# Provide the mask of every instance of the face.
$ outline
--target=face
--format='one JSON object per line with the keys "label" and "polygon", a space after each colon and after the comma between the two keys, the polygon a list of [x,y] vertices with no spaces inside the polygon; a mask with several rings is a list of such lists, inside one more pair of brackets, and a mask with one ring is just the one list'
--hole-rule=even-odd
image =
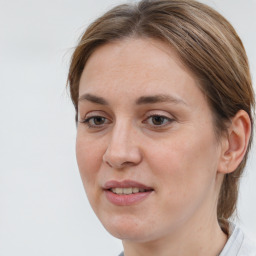
{"label": "face", "polygon": [[200,223],[213,214],[216,204],[218,191],[216,181],[217,170],[220,160],[221,148],[215,137],[212,114],[205,97],[201,91],[194,76],[181,63],[174,50],[162,42],[151,39],[129,39],[103,45],[95,51],[89,59],[82,73],[79,90],[77,141],[76,148],[78,166],[85,189],[92,208],[106,229],[113,235],[124,240],[143,241],[151,241],[174,234],[186,226]]}

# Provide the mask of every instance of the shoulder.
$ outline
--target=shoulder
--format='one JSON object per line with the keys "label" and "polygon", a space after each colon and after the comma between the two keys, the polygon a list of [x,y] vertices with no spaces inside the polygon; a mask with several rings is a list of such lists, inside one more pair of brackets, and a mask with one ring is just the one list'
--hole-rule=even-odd
{"label": "shoulder", "polygon": [[228,240],[220,255],[221,256],[256,256],[256,242],[251,239],[236,225],[232,223],[230,223],[230,235]]}

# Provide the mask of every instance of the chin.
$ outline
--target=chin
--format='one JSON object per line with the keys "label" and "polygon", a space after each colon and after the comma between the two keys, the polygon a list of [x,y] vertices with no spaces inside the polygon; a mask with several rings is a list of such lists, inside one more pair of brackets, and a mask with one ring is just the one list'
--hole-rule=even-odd
{"label": "chin", "polygon": [[123,216],[116,216],[114,217],[112,216],[106,221],[103,220],[102,223],[108,232],[112,234],[114,236],[120,239],[122,239],[126,237],[131,237],[137,234],[140,225],[136,219],[134,218]]}
{"label": "chin", "polygon": [[147,234],[146,232],[142,230],[140,231],[135,228],[130,228],[129,230],[125,230],[123,227],[122,229],[108,230],[107,230],[110,234],[118,239],[122,240],[131,241],[139,243],[143,243],[148,242],[153,240],[151,236],[145,235]]}
{"label": "chin", "polygon": [[106,230],[113,236],[119,239],[140,242],[146,242],[151,240],[155,238],[150,234],[156,234],[153,230],[151,224],[149,228],[149,225],[145,226],[145,223],[149,223],[148,222],[144,220],[141,221],[133,217],[133,218],[128,216],[122,217],[118,216],[114,218],[113,216],[109,218],[105,220],[107,221],[102,220],[102,223]]}

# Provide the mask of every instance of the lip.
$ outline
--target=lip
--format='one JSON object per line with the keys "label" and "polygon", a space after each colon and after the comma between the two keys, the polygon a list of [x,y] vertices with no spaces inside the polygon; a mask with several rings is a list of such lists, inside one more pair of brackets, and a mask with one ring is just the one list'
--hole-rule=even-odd
{"label": "lip", "polygon": [[[106,182],[103,187],[105,196],[109,202],[117,206],[129,206],[133,205],[138,204],[143,201],[150,196],[153,191],[154,191],[153,188],[147,186],[141,183],[139,183],[135,181],[130,180],[118,181],[113,180]],[[129,194],[130,195],[122,194],[116,194],[114,193],[109,189],[114,188],[131,188],[129,187],[133,187],[140,188],[146,190],[145,192],[141,192]]]}
{"label": "lip", "polygon": [[104,190],[108,190],[112,188],[125,188],[134,187],[143,189],[148,190],[153,190],[153,188],[151,187],[149,187],[141,183],[135,182],[137,181],[129,180],[118,181],[114,180],[109,180],[111,181],[106,182],[103,187]]}

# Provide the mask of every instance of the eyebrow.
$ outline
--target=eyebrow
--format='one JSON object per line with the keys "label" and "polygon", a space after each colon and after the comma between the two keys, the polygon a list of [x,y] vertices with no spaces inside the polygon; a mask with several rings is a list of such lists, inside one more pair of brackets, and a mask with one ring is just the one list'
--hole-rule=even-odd
{"label": "eyebrow", "polygon": [[187,103],[181,99],[170,95],[160,94],[159,95],[149,96],[143,96],[137,99],[136,102],[137,105],[147,104],[158,103],[164,102],[168,102],[176,104],[182,104],[187,105]]}
{"label": "eyebrow", "polygon": [[90,94],[85,94],[81,96],[80,96],[78,100],[78,102],[80,102],[86,100],[97,104],[104,105],[109,105],[107,101],[104,98]]}
{"label": "eyebrow", "polygon": [[[135,103],[138,105],[151,104],[165,102],[169,102],[175,104],[182,104],[187,105],[187,103],[181,99],[170,95],[160,94],[156,95],[150,96],[142,96],[137,99]],[[89,94],[85,94],[81,96],[80,96],[78,100],[80,102],[86,100],[91,102],[94,103],[102,105],[109,105],[109,103],[103,98],[95,95]]]}

